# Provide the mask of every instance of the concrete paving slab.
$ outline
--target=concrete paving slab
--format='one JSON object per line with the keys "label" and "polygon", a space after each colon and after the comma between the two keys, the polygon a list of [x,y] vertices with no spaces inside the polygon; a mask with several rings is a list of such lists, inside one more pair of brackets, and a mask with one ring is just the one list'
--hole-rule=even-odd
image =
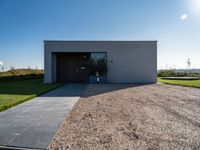
{"label": "concrete paving slab", "polygon": [[47,149],[50,143],[66,116],[83,93],[86,86],[85,84],[67,84],[54,90],[21,104],[0,113],[0,147],[5,146],[13,148],[20,148],[41,149]]}
{"label": "concrete paving slab", "polygon": [[32,148],[44,148],[44,149],[48,147],[50,141],[49,137],[54,137],[54,136],[56,133],[58,128],[56,127],[58,126],[47,126],[49,127],[43,126],[38,126],[34,127],[30,127],[25,131],[17,138],[16,138],[8,144],[17,147],[21,146],[19,147],[26,147],[30,148],[31,145],[34,145],[34,147],[31,147]]}

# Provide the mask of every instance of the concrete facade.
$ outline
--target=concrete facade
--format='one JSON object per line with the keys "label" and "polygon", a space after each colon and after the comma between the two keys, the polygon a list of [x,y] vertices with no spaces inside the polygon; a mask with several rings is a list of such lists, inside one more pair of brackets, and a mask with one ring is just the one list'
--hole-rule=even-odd
{"label": "concrete facade", "polygon": [[107,82],[110,83],[156,83],[157,79],[157,41],[44,41],[44,54],[45,60],[44,64],[45,74],[44,79],[45,83],[49,83],[56,82],[56,58],[54,53],[63,52],[107,52]]}

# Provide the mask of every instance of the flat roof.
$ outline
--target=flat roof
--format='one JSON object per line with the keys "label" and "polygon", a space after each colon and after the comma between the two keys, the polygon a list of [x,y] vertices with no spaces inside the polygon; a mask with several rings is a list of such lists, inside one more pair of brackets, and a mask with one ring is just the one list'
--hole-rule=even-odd
{"label": "flat roof", "polygon": [[159,42],[156,40],[44,40],[44,42]]}

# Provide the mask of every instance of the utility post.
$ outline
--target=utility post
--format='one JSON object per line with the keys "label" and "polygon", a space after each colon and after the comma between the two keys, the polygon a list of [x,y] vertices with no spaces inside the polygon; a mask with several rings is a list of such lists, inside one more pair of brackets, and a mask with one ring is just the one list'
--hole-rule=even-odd
{"label": "utility post", "polygon": [[191,71],[190,73],[191,69],[190,71],[191,63],[190,58],[188,58],[187,61],[187,70],[190,75]]}

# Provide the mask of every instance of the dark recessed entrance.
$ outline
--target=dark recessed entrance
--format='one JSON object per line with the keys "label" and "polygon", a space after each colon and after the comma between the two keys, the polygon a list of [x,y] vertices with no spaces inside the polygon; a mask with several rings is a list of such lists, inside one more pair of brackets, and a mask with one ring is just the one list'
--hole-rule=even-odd
{"label": "dark recessed entrance", "polygon": [[90,53],[57,53],[56,56],[56,74],[57,82],[66,83],[87,83],[89,82],[89,67]]}

